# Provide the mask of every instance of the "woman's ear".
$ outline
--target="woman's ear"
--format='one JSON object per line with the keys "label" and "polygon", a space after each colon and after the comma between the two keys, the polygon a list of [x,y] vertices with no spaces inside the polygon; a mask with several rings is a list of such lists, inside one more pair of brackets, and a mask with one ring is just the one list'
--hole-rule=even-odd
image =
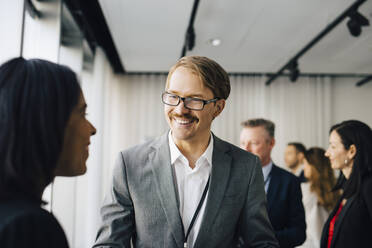
{"label": "woman's ear", "polygon": [[357,152],[356,146],[354,144],[350,145],[350,146],[348,150],[348,154],[347,155],[350,160],[354,159],[355,156]]}

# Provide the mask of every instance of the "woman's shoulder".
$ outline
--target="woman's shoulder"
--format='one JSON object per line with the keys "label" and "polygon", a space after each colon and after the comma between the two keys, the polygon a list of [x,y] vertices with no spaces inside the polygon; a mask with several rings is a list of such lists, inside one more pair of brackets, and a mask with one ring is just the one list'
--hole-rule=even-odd
{"label": "woman's shoulder", "polygon": [[52,214],[45,210],[40,207],[37,203],[22,199],[14,199],[10,200],[7,200],[0,203],[0,221],[1,225],[5,225],[14,221],[16,221],[31,218],[40,218],[40,221],[49,221],[54,218]]}
{"label": "woman's shoulder", "polygon": [[362,182],[362,192],[363,196],[364,196],[370,199],[371,201],[372,187],[372,174],[371,174],[364,176]]}
{"label": "woman's shoulder", "polygon": [[0,204],[0,242],[3,247],[24,247],[28,246],[30,243],[38,247],[68,247],[66,238],[62,228],[56,219],[53,214],[43,209],[36,204],[28,202],[18,201],[5,202]]}

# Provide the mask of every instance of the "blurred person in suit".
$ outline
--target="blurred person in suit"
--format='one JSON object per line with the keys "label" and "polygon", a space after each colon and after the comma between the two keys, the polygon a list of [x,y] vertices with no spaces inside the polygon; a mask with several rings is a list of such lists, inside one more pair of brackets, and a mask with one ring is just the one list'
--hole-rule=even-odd
{"label": "blurred person in suit", "polygon": [[57,176],[77,176],[85,173],[90,136],[95,134],[96,130],[85,117],[86,103],[75,73],[67,67],[43,60],[37,59],[28,60],[21,58],[15,58],[1,65],[0,70],[0,182],[0,246],[4,248],[25,247],[52,248],[67,248],[68,244],[63,230],[53,214],[41,208],[43,191],[53,180]]}
{"label": "blurred person in suit", "polygon": [[332,126],[330,130],[329,143],[326,155],[330,160],[332,168],[341,172],[334,189],[342,189],[343,192],[336,206],[331,213],[323,228],[321,240],[321,248],[371,247],[372,241],[372,158],[372,132],[369,126],[362,122],[355,120],[348,120]]}
{"label": "blurred person in suit", "polygon": [[301,183],[306,181],[306,179],[304,176],[304,172],[303,168],[304,168],[303,162],[304,158],[304,154],[306,150],[305,146],[301,143],[297,142],[291,142],[287,144],[287,145],[284,156],[284,160],[286,164],[286,165],[294,175],[296,175],[299,179]]}
{"label": "blurred person in suit", "polygon": [[258,156],[262,165],[262,170],[264,177],[264,185],[268,203],[268,210],[269,218],[272,224],[281,248],[288,248],[301,245],[305,241],[306,235],[306,229],[305,216],[299,179],[291,173],[275,165],[271,159],[271,151],[275,144],[275,125],[272,121],[264,119],[250,119],[242,123],[243,128],[240,135],[240,147]]}
{"label": "blurred person in suit", "polygon": [[261,168],[257,157],[220,139],[211,132],[211,122],[221,114],[230,92],[230,83],[228,75],[218,63],[208,58],[199,56],[188,56],[180,59],[170,70],[162,96],[165,117],[171,130],[159,137],[119,153],[110,187],[101,210],[102,223],[98,231],[95,247],[131,247],[131,241],[134,247],[162,247],[227,248],[236,246],[239,233],[249,247],[278,247],[266,210],[266,202]]}
{"label": "blurred person in suit", "polygon": [[306,236],[307,237],[305,243],[299,247],[306,248],[320,248],[320,240],[323,226],[327,219],[331,211],[335,206],[339,197],[338,191],[332,191],[333,187],[335,186],[336,180],[328,158],[325,155],[325,150],[317,147],[312,147],[305,152],[304,163],[304,175],[307,180],[307,182],[301,184],[307,227]]}

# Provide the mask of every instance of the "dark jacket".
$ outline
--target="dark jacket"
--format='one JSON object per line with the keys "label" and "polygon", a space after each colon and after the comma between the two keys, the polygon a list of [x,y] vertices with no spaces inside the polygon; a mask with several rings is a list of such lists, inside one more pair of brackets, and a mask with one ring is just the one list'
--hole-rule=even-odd
{"label": "dark jacket", "polygon": [[[361,186],[361,191],[359,196],[354,196],[347,200],[341,211],[335,224],[333,237],[331,245],[331,248],[367,247],[371,247],[372,243],[372,175],[370,175],[364,179]],[[334,210],[331,213],[323,228],[321,243],[321,248],[326,248],[327,246],[329,225],[339,206],[342,200],[341,198]]]}
{"label": "dark jacket", "polygon": [[5,248],[13,248],[17,247],[29,248],[33,247],[42,248],[68,248],[68,244],[64,232],[54,216],[47,211],[41,208],[39,202],[34,202],[24,197],[18,197],[18,196],[11,199],[0,201],[0,247]]}
{"label": "dark jacket", "polygon": [[306,240],[306,229],[305,214],[302,199],[302,194],[299,179],[291,173],[273,164],[270,176],[271,177],[267,194],[268,208],[268,214],[281,248],[289,248],[301,245]]}

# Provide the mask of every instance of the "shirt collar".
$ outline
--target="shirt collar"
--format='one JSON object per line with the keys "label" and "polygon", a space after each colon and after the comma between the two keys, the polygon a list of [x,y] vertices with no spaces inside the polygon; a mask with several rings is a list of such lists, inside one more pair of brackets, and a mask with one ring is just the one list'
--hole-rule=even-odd
{"label": "shirt collar", "polygon": [[[184,158],[183,154],[180,151],[174,142],[171,134],[171,130],[170,129],[168,136],[170,150],[171,160],[171,164],[175,164],[173,163],[179,158]],[[212,161],[213,147],[214,141],[212,133],[210,136],[210,140],[207,148],[198,160],[199,161],[202,157],[206,159],[210,165],[212,165]]]}
{"label": "shirt collar", "polygon": [[263,177],[264,175],[264,180],[266,180],[266,179],[270,173],[272,169],[273,163],[272,165],[272,161],[270,161],[270,163],[262,167]]}
{"label": "shirt collar", "polygon": [[297,169],[295,173],[294,173],[297,177],[300,176],[300,175],[304,168],[304,166],[302,163]]}

